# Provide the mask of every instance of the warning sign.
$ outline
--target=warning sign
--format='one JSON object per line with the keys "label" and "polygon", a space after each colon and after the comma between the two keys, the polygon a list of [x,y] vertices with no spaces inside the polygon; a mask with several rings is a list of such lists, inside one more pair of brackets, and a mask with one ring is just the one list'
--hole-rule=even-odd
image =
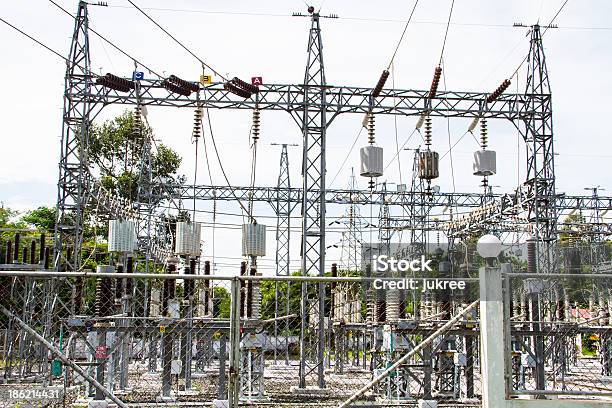
{"label": "warning sign", "polygon": [[95,347],[95,358],[98,359],[106,359],[107,357],[107,346],[105,345],[100,345]]}
{"label": "warning sign", "polygon": [[259,86],[259,85],[263,85],[263,82],[262,77],[252,77],[251,80],[252,85]]}
{"label": "warning sign", "polygon": [[212,82],[212,75],[201,75],[200,78],[200,83],[205,84],[203,85],[211,84]]}

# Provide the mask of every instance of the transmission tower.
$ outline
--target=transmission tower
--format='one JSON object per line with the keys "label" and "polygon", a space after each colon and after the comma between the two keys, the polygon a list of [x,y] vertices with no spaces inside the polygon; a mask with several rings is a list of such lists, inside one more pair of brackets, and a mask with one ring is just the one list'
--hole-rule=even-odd
{"label": "transmission tower", "polygon": [[[342,232],[341,247],[341,269],[352,271],[357,271],[361,270],[361,252],[363,220],[360,214],[359,207],[352,202],[345,211],[344,218],[345,231]],[[358,191],[357,181],[352,168],[348,186],[348,191]]]}
{"label": "transmission tower", "polygon": [[[276,276],[289,276],[290,272],[290,216],[293,206],[290,199],[290,178],[289,173],[288,144],[281,144],[280,169],[277,185],[276,200],[274,209],[277,217],[276,236]],[[289,364],[289,346],[288,342],[289,328],[289,318],[285,318],[285,363]],[[290,298],[290,281],[286,282],[284,315],[288,317],[290,308],[289,302]],[[275,318],[279,317],[279,301],[281,298],[279,291],[279,282],[275,280]],[[278,330],[278,320],[274,320],[274,331],[275,341],[278,342],[279,331]],[[274,360],[276,363],[277,355],[277,347],[274,347]]]}
{"label": "transmission tower", "polygon": [[[326,117],[326,84],[323,59],[323,50],[320,26],[320,14],[314,11],[314,7],[308,7],[311,18],[308,45],[308,55],[304,80],[303,97],[303,111],[301,119],[303,138],[303,152],[302,173],[303,179],[301,265],[302,274],[323,276],[325,269],[325,171],[326,167],[325,152],[327,122]],[[316,371],[317,377],[317,387],[325,388],[324,366],[325,330],[324,326],[325,300],[324,284],[318,283],[315,296],[308,297],[307,283],[303,282],[302,287],[301,313],[303,317],[301,325],[299,384],[300,388],[305,388],[307,375]],[[305,340],[307,330],[307,315],[316,321],[310,321],[311,346],[310,350],[316,354],[307,359]]]}
{"label": "transmission tower", "polygon": [[[87,3],[80,0],[75,21],[75,26],[66,71],[62,130],[61,153],[59,167],[57,206],[57,217],[55,227],[54,256],[54,264],[57,268],[61,263],[66,263],[69,269],[78,270],[81,264],[81,252],[83,237],[83,222],[89,176],[87,150],[89,138],[91,104],[89,98],[82,95],[89,95],[92,84],[90,64]],[[73,258],[69,261],[62,253],[62,249],[68,246],[75,248]]]}

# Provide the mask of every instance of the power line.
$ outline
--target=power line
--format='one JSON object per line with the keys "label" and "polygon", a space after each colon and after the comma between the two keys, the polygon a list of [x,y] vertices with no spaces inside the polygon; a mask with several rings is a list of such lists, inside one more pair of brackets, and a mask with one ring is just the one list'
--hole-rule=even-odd
{"label": "power line", "polygon": [[228,79],[218,72],[196,55],[175,37],[171,34],[151,17],[142,9],[138,6],[131,0],[127,0],[131,4],[148,19],[160,29],[180,46],[191,55],[201,63],[203,67],[210,69],[214,74],[226,80]]}
{"label": "power line", "polygon": [[0,22],[1,21],[7,25],[23,35],[54,54],[69,63],[70,61],[59,53],[30,35],[10,23],[2,18],[0,18]]}
{"label": "power line", "polygon": [[450,25],[452,15],[454,6],[454,0],[452,0],[450,9],[447,23],[442,47],[440,56],[439,65],[442,65],[443,56],[447,39],[447,37]]}
{"label": "power line", "polygon": [[405,24],[404,28],[397,45],[392,56],[387,68],[387,70],[389,70],[392,64],[401,44],[406,32],[414,13],[418,4],[419,0],[416,0],[408,19]]}
{"label": "power line", "polygon": [[[163,78],[163,76],[159,74],[149,67],[117,46],[113,42],[109,40],[92,28],[88,26],[88,30],[92,32],[101,39],[110,45],[125,56],[129,58],[136,63],[141,66],[148,70],[148,72],[154,74],[159,78]],[[73,19],[76,17],[73,15],[64,8],[58,4],[53,0],[48,0],[53,4]]]}

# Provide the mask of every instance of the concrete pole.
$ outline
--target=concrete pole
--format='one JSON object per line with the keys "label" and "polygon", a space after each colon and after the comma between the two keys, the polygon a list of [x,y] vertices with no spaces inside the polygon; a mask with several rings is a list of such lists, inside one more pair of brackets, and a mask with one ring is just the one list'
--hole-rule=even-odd
{"label": "concrete pole", "polygon": [[[495,408],[506,407],[504,374],[505,370],[504,357],[504,343],[500,334],[504,332],[502,286],[501,269],[496,267],[480,267],[480,325],[482,385],[482,408]],[[510,264],[501,265],[506,272],[510,272]]]}

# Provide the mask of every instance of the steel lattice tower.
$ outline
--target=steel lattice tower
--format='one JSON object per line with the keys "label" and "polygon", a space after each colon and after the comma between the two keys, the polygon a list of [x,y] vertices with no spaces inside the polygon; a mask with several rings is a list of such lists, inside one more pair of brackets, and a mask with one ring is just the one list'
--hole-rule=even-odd
{"label": "steel lattice tower", "polygon": [[[89,96],[91,92],[92,80],[90,69],[90,61],[88,27],[88,11],[86,2],[80,0],[66,69],[61,148],[59,168],[57,207],[57,217],[55,227],[54,256],[54,264],[56,268],[65,261],[71,270],[79,270],[81,262],[81,252],[83,237],[83,222],[89,176],[87,150],[89,139],[91,103]],[[75,248],[73,260],[67,260],[62,254],[62,249],[68,246]]]}
{"label": "steel lattice tower", "polygon": [[[293,205],[290,200],[290,187],[289,164],[287,144],[281,144],[280,170],[277,185],[276,200],[274,208],[277,217],[276,236],[276,276],[289,276],[290,272],[290,215]],[[289,349],[288,345],[289,325],[289,319],[285,319],[285,361],[287,365],[289,361]],[[279,282],[275,280],[275,318],[279,316]],[[284,314],[289,315],[290,305],[289,307],[290,282],[286,281],[286,287],[285,298],[286,302]],[[275,319],[274,326],[275,341],[278,341],[278,321]],[[274,359],[276,362],[276,346],[274,349]]]}
{"label": "steel lattice tower", "polygon": [[[323,59],[323,49],[320,26],[319,14],[309,7],[311,15],[311,27],[309,32],[307,65],[304,78],[302,123],[303,143],[302,172],[303,179],[302,214],[301,270],[303,275],[323,275],[325,271],[325,171],[326,167],[325,150],[327,121],[326,116],[326,84]],[[325,342],[324,319],[324,305],[325,297],[323,284],[317,284],[315,297],[308,298],[307,284],[303,282],[301,310],[302,318],[300,345],[300,388],[306,387],[306,376],[316,370],[318,387],[324,388],[325,384],[323,363]],[[307,364],[307,357],[305,339],[307,328],[306,316],[311,316],[318,321],[310,323],[312,343],[310,347],[312,365]]]}
{"label": "steel lattice tower", "polygon": [[[345,212],[344,217],[344,222],[346,230],[342,232],[341,249],[341,268],[350,271],[360,271],[361,265],[362,221],[358,206],[351,202]],[[357,181],[352,168],[348,188],[349,191],[358,191]]]}
{"label": "steel lattice tower", "polygon": [[527,79],[525,93],[529,97],[523,112],[525,129],[522,133],[527,149],[527,173],[526,180],[529,220],[534,226],[535,236],[538,252],[537,273],[551,273],[556,271],[556,263],[555,244],[557,237],[557,218],[555,180],[551,92],[540,29],[540,25],[534,25],[531,30],[530,51],[528,57]]}

